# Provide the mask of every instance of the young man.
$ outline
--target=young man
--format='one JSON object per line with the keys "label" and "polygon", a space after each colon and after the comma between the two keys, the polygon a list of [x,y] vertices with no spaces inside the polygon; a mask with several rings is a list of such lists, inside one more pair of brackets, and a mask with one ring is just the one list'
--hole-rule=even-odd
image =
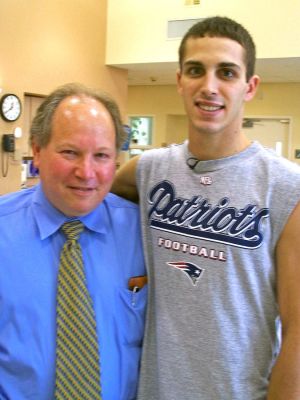
{"label": "young man", "polygon": [[[118,109],[115,103],[105,95],[76,84],[70,84],[59,88],[47,97],[38,110],[31,127],[31,139],[35,164],[39,169],[41,183],[35,187],[1,197],[0,206],[0,398],[18,400],[50,400],[54,399],[95,400],[135,399],[136,393],[146,298],[146,287],[141,276],[145,275],[137,206],[108,193],[115,173],[116,155],[122,144],[124,135]],[[78,239],[76,232],[79,228],[83,230]]]}
{"label": "young man", "polygon": [[[137,198],[137,184],[142,217],[145,249],[150,282],[149,307],[138,399],[143,400],[295,400],[300,398],[300,293],[297,285],[300,280],[300,172],[298,167],[263,147],[258,142],[251,143],[242,131],[244,104],[254,97],[259,81],[254,73],[255,47],[250,35],[241,25],[227,18],[213,17],[198,23],[189,30],[183,39],[179,50],[180,68],[177,77],[178,92],[182,96],[189,123],[188,139],[184,144],[148,151],[121,169],[113,189],[123,196],[127,190],[132,199]],[[282,323],[282,345],[280,349],[278,335],[279,315]]]}

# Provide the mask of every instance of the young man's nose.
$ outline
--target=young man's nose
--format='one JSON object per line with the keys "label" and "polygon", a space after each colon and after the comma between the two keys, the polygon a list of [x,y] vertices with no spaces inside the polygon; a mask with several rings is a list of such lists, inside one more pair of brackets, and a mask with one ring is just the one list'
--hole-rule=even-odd
{"label": "young man's nose", "polygon": [[202,78],[202,84],[201,89],[202,93],[206,96],[211,96],[217,94],[218,90],[218,80],[214,73],[212,72],[207,72]]}

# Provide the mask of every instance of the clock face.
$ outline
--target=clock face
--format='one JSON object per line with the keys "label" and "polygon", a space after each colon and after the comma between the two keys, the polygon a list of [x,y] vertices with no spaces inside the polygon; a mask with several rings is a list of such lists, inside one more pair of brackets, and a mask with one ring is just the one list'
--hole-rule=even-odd
{"label": "clock face", "polygon": [[14,121],[18,119],[21,114],[21,102],[17,95],[11,94],[6,94],[1,98],[0,107],[1,114],[3,118],[7,121]]}

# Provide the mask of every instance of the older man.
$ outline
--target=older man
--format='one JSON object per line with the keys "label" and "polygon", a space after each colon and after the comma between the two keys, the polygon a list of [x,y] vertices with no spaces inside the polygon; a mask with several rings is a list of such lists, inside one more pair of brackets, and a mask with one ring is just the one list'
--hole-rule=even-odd
{"label": "older man", "polygon": [[110,98],[77,84],[69,84],[55,90],[39,108],[32,124],[30,138],[34,156],[34,163],[40,174],[40,184],[30,189],[0,197],[0,398],[17,400],[84,399],[122,400],[135,398],[146,300],[145,272],[141,247],[138,210],[135,205],[108,193],[115,173],[116,157],[123,140],[123,130],[117,106]]}

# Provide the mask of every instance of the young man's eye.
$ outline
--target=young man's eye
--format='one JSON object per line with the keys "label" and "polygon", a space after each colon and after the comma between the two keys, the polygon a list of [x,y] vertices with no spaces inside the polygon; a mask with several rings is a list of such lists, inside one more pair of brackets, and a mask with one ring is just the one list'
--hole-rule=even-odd
{"label": "young man's eye", "polygon": [[204,71],[203,73],[203,68],[198,66],[192,66],[190,67],[185,70],[185,74],[191,76],[191,77],[195,77],[198,76],[196,77],[203,75]]}
{"label": "young man's eye", "polygon": [[236,76],[236,72],[230,69],[224,69],[220,71],[221,78],[222,76],[224,79],[228,79],[228,80],[232,79]]}

